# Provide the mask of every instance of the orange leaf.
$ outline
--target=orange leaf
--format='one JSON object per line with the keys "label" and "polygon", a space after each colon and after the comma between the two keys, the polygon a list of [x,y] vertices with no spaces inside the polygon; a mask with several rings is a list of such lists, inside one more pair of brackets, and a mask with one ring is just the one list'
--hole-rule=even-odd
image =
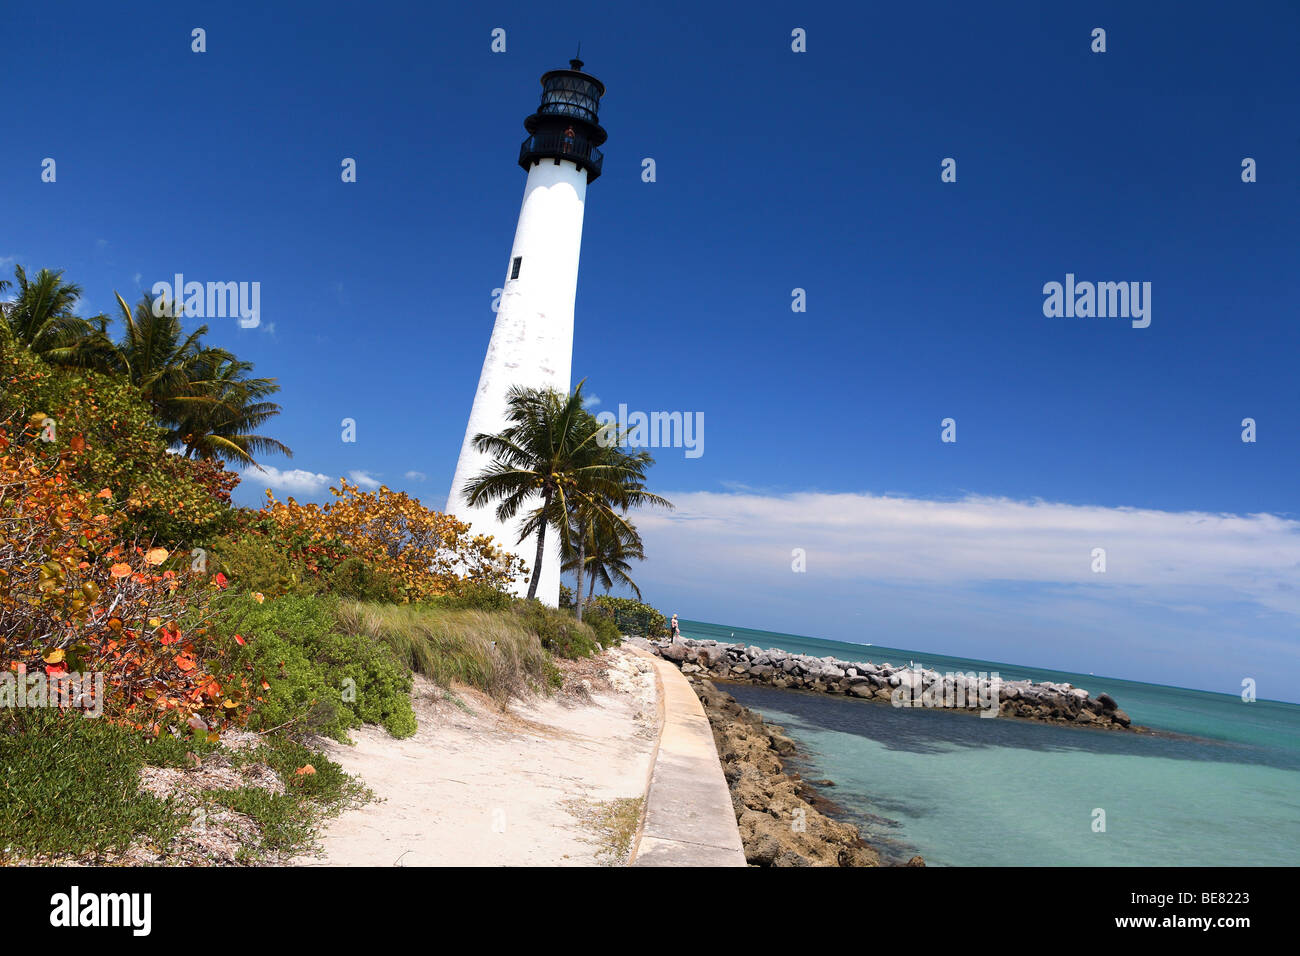
{"label": "orange leaf", "polygon": [[149,550],[145,556],[146,562],[151,565],[159,565],[168,558],[169,552],[164,548],[154,548]]}
{"label": "orange leaf", "polygon": [[117,563],[111,566],[110,572],[112,577],[118,579],[129,576],[132,572],[130,566],[125,563]]}
{"label": "orange leaf", "polygon": [[315,768],[311,765],[307,764],[295,771],[295,775],[305,776],[306,775],[314,775],[316,772]]}

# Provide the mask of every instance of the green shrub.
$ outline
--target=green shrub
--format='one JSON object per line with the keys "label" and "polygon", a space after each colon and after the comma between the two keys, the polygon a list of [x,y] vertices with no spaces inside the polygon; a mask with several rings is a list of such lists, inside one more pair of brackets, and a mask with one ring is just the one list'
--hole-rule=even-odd
{"label": "green shrub", "polygon": [[260,592],[270,596],[290,594],[305,595],[319,593],[323,588],[323,582],[316,576],[309,573],[305,565],[293,559],[282,549],[275,547],[264,535],[248,534],[240,537],[223,538],[215,544],[213,552],[215,568],[225,574],[234,588],[249,592]]}
{"label": "green shrub", "polygon": [[437,607],[466,610],[499,611],[509,610],[515,600],[513,596],[485,582],[475,581],[463,581],[454,591],[428,599],[425,603]]}
{"label": "green shrub", "polygon": [[583,623],[589,626],[595,634],[596,639],[602,648],[607,648],[619,645],[622,641],[622,635],[616,623],[612,614],[596,606],[589,606],[584,612]]}
{"label": "green shrub", "polygon": [[101,719],[87,719],[79,713],[42,709],[23,710],[9,709],[0,713],[0,859],[90,854],[96,857],[125,850],[138,837],[164,847],[187,821],[171,800],[161,800],[139,789],[139,772],[145,763],[146,743],[139,735]]}
{"label": "green shrub", "polygon": [[328,591],[341,598],[368,601],[397,601],[402,594],[401,583],[395,576],[375,569],[359,558],[347,558],[326,577]]}
{"label": "green shrub", "polygon": [[612,616],[620,633],[650,638],[666,637],[668,633],[668,625],[665,616],[654,608],[633,599],[602,595],[595,598],[592,603],[595,607]]}
{"label": "green shrub", "polygon": [[268,682],[250,719],[251,727],[265,729],[289,725],[346,740],[346,729],[366,723],[382,724],[395,738],[413,735],[417,726],[410,701],[411,676],[386,645],[360,633],[346,633],[339,627],[337,600],[327,596],[288,595],[258,603],[249,595],[236,593],[221,600],[215,626],[230,635],[239,634],[245,643],[237,652],[237,666],[247,665],[254,680]]}
{"label": "green shrub", "polygon": [[517,619],[537,635],[543,648],[561,657],[572,659],[592,656],[602,649],[592,628],[576,619],[572,612],[551,608],[538,601],[517,600],[512,610]]}

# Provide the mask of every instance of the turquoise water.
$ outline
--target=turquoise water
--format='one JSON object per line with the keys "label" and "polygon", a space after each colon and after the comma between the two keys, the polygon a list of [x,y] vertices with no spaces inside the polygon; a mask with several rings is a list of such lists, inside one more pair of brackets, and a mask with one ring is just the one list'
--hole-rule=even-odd
{"label": "turquoise water", "polygon": [[[1093,693],[1108,692],[1137,723],[1168,734],[1148,737],[933,710],[903,709],[835,696],[746,685],[726,686],[740,702],[786,728],[805,750],[799,769],[808,779],[831,778],[837,786],[824,790],[887,856],[902,859],[919,852],[930,865],[1300,865],[1300,705],[1268,701],[1245,703],[1234,696],[901,649],[867,646],[686,620],[683,635],[824,656],[905,665],[910,661],[940,671],[996,671],[1005,679],[1068,681]],[[1093,832],[1096,809],[1105,810],[1105,832]]]}

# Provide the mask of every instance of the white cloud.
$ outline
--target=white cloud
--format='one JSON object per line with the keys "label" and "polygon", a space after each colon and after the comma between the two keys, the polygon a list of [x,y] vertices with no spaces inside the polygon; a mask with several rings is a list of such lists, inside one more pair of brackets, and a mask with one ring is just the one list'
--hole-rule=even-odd
{"label": "white cloud", "polygon": [[[951,585],[1008,582],[1119,590],[1165,606],[1195,607],[1211,600],[1249,602],[1261,608],[1299,616],[1300,522],[1268,514],[1240,515],[1075,505],[974,496],[948,501],[862,494],[799,493],[779,496],[691,492],[666,495],[678,508],[676,512],[644,512],[637,523],[683,563],[756,572],[776,566],[788,574],[792,548],[804,548],[810,573],[839,580]],[[1106,549],[1106,573],[1092,572],[1094,547]]]}
{"label": "white cloud", "polygon": [[584,395],[584,406],[587,408],[593,408],[600,405],[602,401],[600,397],[594,394]]}
{"label": "white cloud", "polygon": [[248,469],[241,473],[241,478],[252,483],[262,483],[274,490],[299,494],[315,494],[328,487],[331,480],[328,475],[310,472],[302,469],[282,470],[270,465],[265,465]]}
{"label": "white cloud", "polygon": [[361,470],[353,470],[348,473],[349,478],[356,484],[362,488],[368,490],[374,490],[381,487],[381,482],[367,471]]}
{"label": "white cloud", "polygon": [[[678,507],[674,512],[644,511],[636,517],[650,560],[634,575],[650,600],[691,619],[1144,680],[1237,693],[1244,675],[1268,678],[1260,697],[1295,700],[1300,680],[1300,521],[1271,514],[1234,515],[1012,500],[973,495],[949,502],[890,495],[813,493],[775,494],[662,491]],[[1093,548],[1106,548],[1106,573],[1093,573]],[[793,571],[794,548],[806,551],[806,572]]]}
{"label": "white cloud", "polygon": [[404,476],[408,480],[421,482],[427,480],[427,475],[422,472],[412,470],[405,473]]}

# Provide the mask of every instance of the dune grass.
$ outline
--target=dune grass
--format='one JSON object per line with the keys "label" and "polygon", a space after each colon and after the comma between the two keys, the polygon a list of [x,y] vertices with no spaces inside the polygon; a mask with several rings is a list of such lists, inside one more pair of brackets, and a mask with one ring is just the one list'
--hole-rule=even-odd
{"label": "dune grass", "polygon": [[339,608],[340,623],[350,632],[363,634],[386,643],[407,666],[445,688],[457,683],[471,686],[502,702],[529,689],[538,690],[557,687],[562,679],[536,632],[518,617],[510,613],[449,609],[417,605],[399,605],[344,601]]}

